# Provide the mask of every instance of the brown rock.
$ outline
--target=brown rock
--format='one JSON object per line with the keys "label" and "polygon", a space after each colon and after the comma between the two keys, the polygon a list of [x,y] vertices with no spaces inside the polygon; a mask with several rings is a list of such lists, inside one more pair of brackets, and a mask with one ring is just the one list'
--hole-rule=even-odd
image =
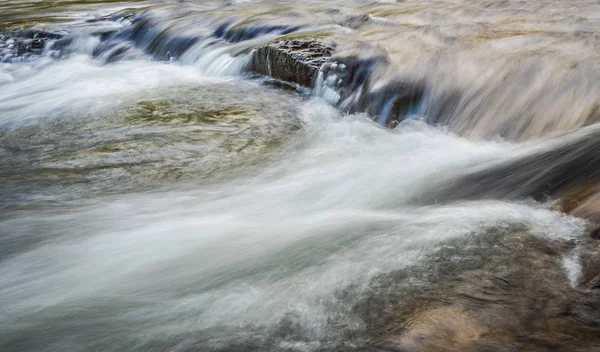
{"label": "brown rock", "polygon": [[[448,268],[446,262],[439,270],[439,281],[433,285],[419,285],[418,274],[413,278],[410,286],[399,285],[385,292],[382,299],[386,308],[372,313],[372,325],[377,327],[371,334],[377,339],[372,342],[382,351],[413,352],[546,351],[596,351],[600,343],[599,315],[600,295],[597,290],[583,290],[571,284],[563,267],[563,257],[572,250],[572,244],[550,241],[526,232],[507,230],[494,240],[494,250],[479,257],[480,263],[460,263],[454,268]],[[369,308],[370,313],[380,306],[371,304]],[[430,271],[424,279],[429,282],[432,278]],[[461,256],[470,256],[469,252],[461,251]]]}
{"label": "brown rock", "polygon": [[319,69],[331,56],[334,48],[315,40],[289,40],[285,41],[278,41],[272,42],[267,45],[256,50],[253,57],[253,71],[259,74],[308,87],[314,87]]}

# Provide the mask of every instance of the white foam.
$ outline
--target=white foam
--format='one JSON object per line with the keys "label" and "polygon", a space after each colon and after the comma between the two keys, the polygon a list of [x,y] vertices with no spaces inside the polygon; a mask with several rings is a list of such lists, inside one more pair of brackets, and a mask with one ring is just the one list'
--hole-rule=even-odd
{"label": "white foam", "polygon": [[143,60],[125,61],[104,65],[84,55],[75,55],[65,60],[0,66],[0,74],[9,74],[16,78],[13,81],[0,85],[0,124],[22,124],[33,123],[41,119],[65,118],[69,116],[88,117],[93,116],[95,112],[104,111],[132,99],[137,95],[146,91],[177,85],[200,85],[208,80],[197,68]]}

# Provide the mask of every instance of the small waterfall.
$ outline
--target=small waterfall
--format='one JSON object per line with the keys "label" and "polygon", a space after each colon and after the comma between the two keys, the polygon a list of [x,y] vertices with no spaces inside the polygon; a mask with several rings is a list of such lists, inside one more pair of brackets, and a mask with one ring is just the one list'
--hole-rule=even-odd
{"label": "small waterfall", "polygon": [[[63,57],[73,54],[82,54],[89,55],[106,64],[124,60],[139,59],[146,56],[156,60],[195,66],[208,76],[239,75],[247,71],[252,59],[252,48],[265,44],[276,36],[302,30],[305,26],[254,24],[243,26],[233,22],[217,23],[211,18],[201,18],[192,25],[166,25],[149,13],[135,15],[118,13],[93,22],[94,28],[54,34],[49,32],[34,31],[30,33],[12,33],[8,36],[0,36],[0,61],[32,60],[45,54],[54,57]],[[40,36],[46,41],[38,43],[34,37]],[[23,40],[15,44],[15,38]]]}
{"label": "small waterfall", "polygon": [[402,79],[393,73],[389,63],[384,56],[362,57],[349,56],[349,57],[336,57],[321,67],[315,93],[342,110],[350,113],[363,112],[368,113],[379,125],[394,127],[408,116],[410,111],[419,111],[422,104],[422,98],[425,92],[424,84],[410,79]]}
{"label": "small waterfall", "polygon": [[[514,140],[524,140],[541,137],[551,133],[570,130],[600,121],[599,109],[600,101],[594,92],[600,89],[595,72],[588,67],[565,67],[559,62],[531,62],[524,61],[517,66],[485,68],[490,71],[488,79],[483,80],[477,76],[456,77],[452,71],[448,71],[448,64],[425,63],[411,73],[399,74],[386,56],[376,55],[335,57],[321,67],[315,94],[348,113],[365,112],[381,125],[391,127],[415,114],[421,117],[429,124],[447,126],[458,134],[489,138],[498,137]],[[576,99],[574,106],[567,103],[568,99]]]}

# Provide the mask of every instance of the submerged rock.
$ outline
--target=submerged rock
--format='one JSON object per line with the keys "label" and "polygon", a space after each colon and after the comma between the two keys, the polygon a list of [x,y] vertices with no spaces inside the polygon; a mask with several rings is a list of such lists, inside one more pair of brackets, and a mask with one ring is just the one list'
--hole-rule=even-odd
{"label": "submerged rock", "polygon": [[[401,273],[380,278],[382,291],[378,292],[359,308],[365,312],[373,343],[382,351],[445,352],[462,351],[593,351],[600,343],[599,291],[582,289],[574,285],[573,279],[564,266],[564,258],[573,250],[573,243],[557,242],[534,235],[526,229],[504,229],[494,228],[487,235],[471,239],[462,246],[448,246],[435,255],[441,258],[452,257],[454,261],[433,261],[430,268],[416,268],[412,274]],[[421,285],[435,280],[436,285]]]}
{"label": "submerged rock", "polygon": [[560,210],[566,213],[589,221],[595,229],[600,229],[600,182],[594,179],[593,181],[574,186],[566,191],[559,200],[557,205]]}
{"label": "submerged rock", "polygon": [[[596,125],[582,129],[572,134],[547,141],[541,148],[532,148],[527,151],[515,151],[498,160],[473,166],[464,170],[461,174],[451,176],[442,180],[437,188],[421,197],[420,203],[446,203],[459,200],[503,199],[521,199],[530,197],[543,202],[549,198],[557,199],[566,195],[567,199],[574,196],[569,193],[577,191],[583,185],[592,185],[600,182],[600,157],[599,148],[600,126]],[[582,196],[587,196],[587,192],[579,193],[576,199],[583,200]],[[568,208],[576,208],[569,201]]]}
{"label": "submerged rock", "polygon": [[216,37],[224,39],[231,43],[235,43],[256,38],[263,35],[275,33],[285,35],[302,29],[305,26],[297,25],[276,25],[260,24],[236,26],[226,23],[218,27],[213,34]]}
{"label": "submerged rock", "polygon": [[259,74],[308,87],[315,87],[318,72],[322,65],[329,60],[335,48],[315,40],[288,40],[272,42],[256,50],[253,56],[253,71]]}

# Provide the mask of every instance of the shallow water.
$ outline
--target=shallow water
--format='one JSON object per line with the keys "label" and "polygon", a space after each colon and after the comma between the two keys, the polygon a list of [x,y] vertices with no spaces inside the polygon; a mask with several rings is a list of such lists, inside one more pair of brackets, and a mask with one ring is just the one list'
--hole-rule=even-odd
{"label": "shallow water", "polygon": [[[600,8],[593,2],[449,1],[406,2],[318,1],[192,1],[124,2],[102,1],[8,1],[0,5],[0,25],[9,30],[32,27],[60,33],[62,38],[50,38],[43,51],[28,57],[13,55],[8,46],[0,48],[0,303],[0,349],[4,351],[366,351],[381,347],[380,341],[412,326],[433,325],[409,316],[433,297],[446,304],[453,303],[446,282],[461,283],[475,270],[490,274],[489,266],[538,246],[555,255],[557,265],[544,267],[566,283],[563,292],[579,291],[582,246],[590,224],[552,208],[554,193],[535,198],[520,180],[530,178],[536,187],[564,171],[573,155],[595,167],[594,140],[574,130],[594,123],[598,109],[597,46]],[[281,89],[269,79],[247,73],[252,51],[274,38],[318,37],[338,43],[337,56],[384,56],[344,100],[330,87]],[[424,98],[395,129],[375,123],[391,109],[384,87],[403,79],[425,84]],[[354,99],[382,93],[383,109],[359,110]],[[428,350],[402,338],[396,350]],[[528,177],[551,165],[556,166],[542,178]],[[428,300],[417,301],[419,289],[427,293]],[[461,188],[453,187],[455,179],[467,179]],[[488,321],[461,325],[464,331]]]}

